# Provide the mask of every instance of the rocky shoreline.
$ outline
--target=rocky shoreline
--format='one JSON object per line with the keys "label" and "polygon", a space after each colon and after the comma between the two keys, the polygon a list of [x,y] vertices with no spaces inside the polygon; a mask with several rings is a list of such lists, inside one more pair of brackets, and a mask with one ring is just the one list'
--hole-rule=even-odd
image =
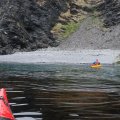
{"label": "rocky shoreline", "polygon": [[[92,24],[83,24],[86,23],[86,18],[84,22],[83,20],[82,26],[79,30],[70,37],[64,42],[60,45],[61,49],[64,49],[63,45],[64,46],[68,46],[68,48],[72,48],[87,49],[87,48],[94,49],[120,49],[120,8],[120,4],[119,0],[66,0],[16,0],[1,0],[0,5],[0,54],[2,55],[9,54],[21,51],[33,51],[42,48],[46,48],[50,46],[55,47],[59,45],[53,33],[51,32],[56,23],[60,23],[65,24],[70,21],[78,22],[80,17],[80,20],[85,14],[85,18],[88,16],[87,21]],[[99,25],[95,27],[89,18],[90,18],[91,13],[97,11],[99,14],[100,12],[99,17],[103,22],[103,26],[107,28],[103,30],[99,29]],[[78,36],[78,38],[75,37]]]}

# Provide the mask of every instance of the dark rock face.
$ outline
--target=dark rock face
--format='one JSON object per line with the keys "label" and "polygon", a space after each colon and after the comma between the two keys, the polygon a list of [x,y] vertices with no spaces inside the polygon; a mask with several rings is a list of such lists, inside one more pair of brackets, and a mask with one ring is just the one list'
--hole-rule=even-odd
{"label": "dark rock face", "polygon": [[40,48],[45,48],[49,46],[57,46],[57,43],[53,37],[53,36],[50,31],[56,22],[61,12],[66,11],[67,7],[66,0],[58,1],[60,0],[44,0],[44,4],[41,6],[37,3],[39,3],[39,0],[1,0],[0,3],[0,54],[9,54],[13,53],[17,51],[31,51],[36,50]]}
{"label": "dark rock face", "polygon": [[106,27],[110,27],[116,25],[120,23],[120,0],[104,0],[104,2],[99,6],[98,7],[101,12],[102,10],[102,14],[104,18],[104,22]]}

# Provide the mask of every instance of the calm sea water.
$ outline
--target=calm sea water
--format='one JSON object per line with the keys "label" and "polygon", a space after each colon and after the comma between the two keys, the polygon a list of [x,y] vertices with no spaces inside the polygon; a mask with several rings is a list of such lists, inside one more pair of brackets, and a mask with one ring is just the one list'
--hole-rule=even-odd
{"label": "calm sea water", "polygon": [[105,65],[100,69],[94,69],[90,68],[88,64],[83,65],[79,64],[34,64],[10,64],[0,63],[0,88],[5,87],[7,90],[8,97],[13,113],[17,120],[119,120],[120,118],[120,65]]}

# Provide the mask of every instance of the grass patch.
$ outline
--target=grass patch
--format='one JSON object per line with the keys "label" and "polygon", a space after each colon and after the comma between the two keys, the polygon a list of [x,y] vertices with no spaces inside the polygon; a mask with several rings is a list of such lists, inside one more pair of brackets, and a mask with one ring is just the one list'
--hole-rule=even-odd
{"label": "grass patch", "polygon": [[81,22],[77,22],[71,21],[73,22],[69,22],[66,24],[62,24],[60,23],[56,24],[56,27],[55,25],[53,29],[52,30],[53,33],[55,36],[56,34],[59,40],[63,40],[67,38],[73,33],[76,31],[77,31],[78,27],[79,29],[80,23]]}
{"label": "grass patch", "polygon": [[61,28],[64,32],[61,33],[61,35],[63,38],[67,38],[68,37],[78,29],[80,25],[80,23],[73,22],[69,22],[68,24],[62,26]]}

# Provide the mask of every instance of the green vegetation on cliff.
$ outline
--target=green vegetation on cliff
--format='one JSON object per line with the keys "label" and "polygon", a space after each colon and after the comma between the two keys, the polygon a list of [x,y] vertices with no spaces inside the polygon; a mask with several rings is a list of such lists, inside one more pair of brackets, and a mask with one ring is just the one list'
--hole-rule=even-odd
{"label": "green vegetation on cliff", "polygon": [[59,23],[52,29],[56,32],[58,39],[64,39],[68,37],[78,29],[80,25],[80,22],[76,22],[73,21],[69,22],[68,23],[64,25],[60,23]]}

